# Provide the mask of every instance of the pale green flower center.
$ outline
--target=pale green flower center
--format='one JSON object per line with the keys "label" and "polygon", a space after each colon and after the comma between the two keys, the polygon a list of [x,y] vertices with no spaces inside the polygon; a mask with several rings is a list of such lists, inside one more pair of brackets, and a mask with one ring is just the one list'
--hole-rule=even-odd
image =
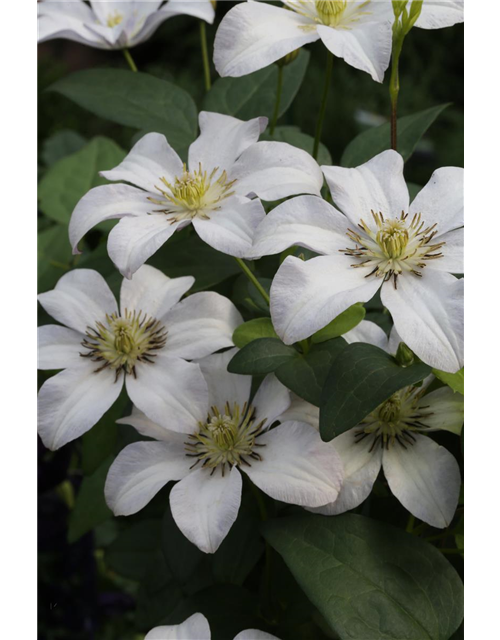
{"label": "pale green flower center", "polygon": [[315,2],[318,15],[323,24],[327,26],[336,27],[339,23],[346,8],[347,4],[347,0],[317,0]]}
{"label": "pale green flower center", "polygon": [[213,474],[218,467],[221,469],[222,476],[224,476],[226,465],[230,468],[244,464],[251,467],[251,463],[246,459],[261,460],[261,455],[254,450],[265,445],[257,444],[256,440],[262,432],[262,428],[265,420],[257,422],[255,418],[255,411],[245,403],[241,409],[237,403],[232,404],[226,403],[222,412],[216,407],[212,407],[205,423],[200,423],[198,432],[189,436],[189,442],[186,442],[186,455],[197,459],[191,468],[196,467],[200,462],[203,468],[210,468]]}
{"label": "pale green flower center", "polygon": [[149,317],[140,311],[138,313],[126,311],[123,316],[117,314],[107,315],[104,322],[97,322],[94,328],[89,327],[82,345],[88,351],[79,355],[86,357],[99,364],[96,372],[109,368],[115,370],[117,379],[122,371],[126,374],[133,374],[136,378],[136,363],[141,362],[153,363],[156,352],[165,346],[167,333],[162,324],[154,318]]}
{"label": "pale green flower center", "polygon": [[107,25],[108,27],[112,28],[121,24],[123,20],[124,16],[117,11],[113,13],[108,15],[107,20]]}
{"label": "pale green flower center", "polygon": [[396,442],[404,448],[415,443],[415,439],[412,432],[424,431],[429,428],[425,423],[425,419],[431,415],[427,406],[421,406],[420,401],[425,390],[417,387],[408,387],[396,393],[369,414],[360,424],[355,433],[355,442],[359,443],[369,436],[373,439],[370,451],[379,445],[383,448],[388,449]]}
{"label": "pale green flower center", "polygon": [[382,212],[376,213],[371,211],[376,229],[371,229],[361,218],[358,231],[348,230],[347,235],[356,246],[341,251],[347,256],[357,260],[351,266],[357,268],[365,268],[369,270],[365,277],[375,276],[381,277],[387,282],[392,276],[395,288],[397,285],[397,278],[404,273],[411,273],[418,277],[422,277],[422,271],[428,261],[439,259],[444,256],[440,250],[446,242],[432,243],[433,238],[437,235],[437,224],[426,227],[420,213],[414,215],[410,223],[408,215],[403,212],[399,218],[385,219]]}
{"label": "pale green flower center", "polygon": [[166,189],[157,186],[164,199],[158,199],[148,198],[151,202],[164,206],[158,211],[170,215],[171,223],[183,220],[190,220],[196,217],[210,219],[210,212],[220,210],[221,202],[234,194],[232,188],[236,180],[229,181],[226,171],[219,172],[219,168],[215,168],[210,174],[203,170],[200,162],[198,169],[190,172],[185,165],[181,177],[176,177],[173,183],[168,182],[164,177],[160,179]]}

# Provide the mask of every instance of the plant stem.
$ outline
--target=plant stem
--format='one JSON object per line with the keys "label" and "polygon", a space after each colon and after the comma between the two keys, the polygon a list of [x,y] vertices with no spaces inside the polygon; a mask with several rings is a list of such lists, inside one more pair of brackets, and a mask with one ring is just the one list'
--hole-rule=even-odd
{"label": "plant stem", "polygon": [[279,112],[281,100],[283,84],[283,73],[284,65],[280,64],[278,67],[278,78],[276,98],[275,107],[271,125],[270,130],[270,134],[273,135],[277,122],[279,116]]}
{"label": "plant stem", "polygon": [[412,533],[414,528],[415,522],[415,517],[412,515],[410,515],[406,528],[406,532],[411,533]]}
{"label": "plant stem", "polygon": [[325,74],[325,79],[321,104],[317,122],[316,129],[313,151],[313,156],[316,160],[318,154],[320,141],[326,109],[331,80],[333,65],[333,55],[329,50],[327,53],[327,58]]}
{"label": "plant stem", "polygon": [[134,61],[128,48],[123,48],[125,49],[122,49],[124,56],[133,72],[138,72],[138,69]]}
{"label": "plant stem", "polygon": [[403,43],[404,37],[400,37],[393,40],[392,60],[391,73],[389,89],[391,101],[391,147],[393,150],[397,150],[397,119],[398,99],[400,87],[399,78],[399,61]]}
{"label": "plant stem", "polygon": [[252,272],[243,260],[235,257],[236,261],[247,277],[257,289],[265,301],[269,305],[270,303],[270,298],[268,294],[265,290]]}
{"label": "plant stem", "polygon": [[211,89],[211,79],[210,64],[209,60],[208,51],[206,31],[206,26],[204,21],[200,19],[200,35],[202,54],[204,70],[205,84],[205,88],[207,92]]}

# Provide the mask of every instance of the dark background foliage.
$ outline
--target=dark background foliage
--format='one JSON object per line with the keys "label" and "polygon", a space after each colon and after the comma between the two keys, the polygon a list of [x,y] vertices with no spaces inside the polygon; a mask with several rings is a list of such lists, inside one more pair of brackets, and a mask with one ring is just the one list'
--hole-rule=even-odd
{"label": "dark background foliage", "polygon": [[[113,455],[137,436],[132,429],[114,427],[114,420],[128,408],[125,398],[112,416],[110,411],[89,435],[53,454],[39,444],[39,640],[135,640],[164,619],[177,623],[195,611],[207,612],[216,640],[232,637],[242,626],[266,628],[256,613],[266,600],[265,618],[275,623],[268,628],[285,640],[320,640],[334,637],[325,622],[299,588],[283,560],[275,553],[270,578],[271,598],[261,582],[264,544],[258,532],[259,522],[250,488],[245,486],[242,510],[236,526],[215,557],[203,557],[181,536],[164,507],[168,504],[168,487],[141,513],[129,519],[112,519],[102,497],[103,479]],[[463,166],[463,29],[461,25],[435,32],[413,29],[405,43],[401,60],[400,116],[445,103],[451,103],[421,140],[406,169],[407,180],[423,186],[435,168],[447,165]],[[104,67],[127,68],[121,52],[100,51],[59,39],[39,46],[39,174],[43,178],[55,152],[64,155],[80,148],[84,140],[103,134],[128,150],[136,131],[99,119],[59,94],[44,91],[52,84],[75,70]],[[389,113],[388,86],[374,83],[369,76],[335,59],[334,82],[322,139],[336,165],[349,142],[361,131],[386,121]],[[204,92],[197,20],[181,16],[166,22],[150,41],[132,50],[139,69],[185,88],[200,106]],[[303,132],[313,135],[323,76],[325,48],[320,43],[310,46],[311,58],[306,77],[294,102],[279,123],[299,126]],[[404,527],[409,516],[398,502],[391,497],[382,478],[359,513]],[[245,301],[244,281],[223,262],[220,266],[223,275],[206,286]],[[92,266],[100,265],[111,273],[99,234],[90,235],[90,245],[101,253],[94,256]],[[219,21],[233,3],[219,2],[216,24],[207,28],[211,44]],[[461,461],[460,447],[449,433],[438,437]],[[68,253],[67,236],[56,232],[52,241],[64,256]],[[51,288],[62,274],[55,259],[50,277],[40,289]],[[69,148],[55,150],[54,135],[64,131],[75,132],[64,139]],[[457,554],[449,560],[461,573],[462,559]],[[39,215],[40,230],[50,229],[50,221]],[[295,508],[277,506],[281,515],[294,514]],[[119,284],[120,278],[112,275],[112,282]],[[50,321],[42,312],[41,323]]]}

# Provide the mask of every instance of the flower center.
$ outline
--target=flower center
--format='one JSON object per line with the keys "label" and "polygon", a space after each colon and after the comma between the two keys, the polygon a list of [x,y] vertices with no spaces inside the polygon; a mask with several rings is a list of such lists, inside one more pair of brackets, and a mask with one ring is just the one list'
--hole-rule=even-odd
{"label": "flower center", "polygon": [[116,381],[122,371],[126,374],[133,374],[136,378],[136,363],[141,362],[153,363],[156,352],[165,346],[167,333],[159,321],[144,314],[140,310],[138,313],[125,310],[124,316],[116,314],[106,315],[106,322],[97,322],[95,328],[89,327],[81,346],[89,351],[80,355],[100,364],[95,373],[110,368],[116,371]]}
{"label": "flower center", "polygon": [[371,436],[373,441],[369,451],[371,452],[378,444],[387,450],[396,442],[406,449],[408,445],[413,445],[416,440],[411,432],[422,431],[429,428],[425,423],[425,419],[431,415],[426,406],[420,406],[419,402],[425,390],[418,387],[408,387],[396,393],[369,414],[360,424],[360,428],[355,431],[355,442],[358,443]]}
{"label": "flower center", "polygon": [[123,20],[123,15],[121,14],[117,11],[113,12],[115,13],[109,14],[108,13],[107,22],[107,26],[111,28],[112,28],[121,24]]}
{"label": "flower center", "polygon": [[316,9],[319,17],[323,24],[327,26],[334,27],[338,26],[347,5],[347,0],[316,0]]}
{"label": "flower center", "polygon": [[421,269],[425,268],[427,261],[441,258],[444,254],[439,250],[446,244],[442,242],[433,244],[432,240],[437,235],[437,224],[427,227],[421,218],[421,214],[415,214],[409,223],[408,214],[402,212],[400,218],[385,219],[381,212],[377,213],[371,211],[376,226],[375,230],[370,229],[362,218],[358,225],[359,231],[348,230],[347,235],[351,241],[355,243],[355,247],[341,250],[346,256],[358,260],[350,266],[357,268],[366,268],[370,270],[366,278],[371,276],[382,277],[386,281],[393,277],[394,285],[397,289],[397,278],[404,272],[412,273],[418,277],[422,277]]}
{"label": "flower center", "polygon": [[220,209],[220,203],[234,194],[232,188],[237,180],[229,181],[226,171],[222,171],[218,177],[219,167],[215,168],[210,174],[203,170],[200,162],[198,169],[194,171],[188,171],[185,163],[183,173],[180,177],[176,177],[172,185],[164,178],[160,179],[167,190],[157,186],[164,199],[158,200],[149,197],[150,201],[165,207],[158,211],[170,215],[171,223],[183,220],[190,220],[198,216],[204,219],[209,219],[209,213]]}
{"label": "flower center", "polygon": [[195,467],[201,462],[203,468],[212,468],[211,476],[219,466],[224,477],[226,464],[231,468],[243,464],[251,466],[246,457],[261,461],[261,455],[254,450],[265,445],[257,444],[256,440],[261,434],[265,419],[257,423],[254,409],[245,403],[241,410],[237,402],[231,406],[227,401],[222,412],[216,407],[212,407],[205,423],[200,423],[198,432],[189,436],[189,442],[186,442],[186,456],[197,458],[191,468]]}

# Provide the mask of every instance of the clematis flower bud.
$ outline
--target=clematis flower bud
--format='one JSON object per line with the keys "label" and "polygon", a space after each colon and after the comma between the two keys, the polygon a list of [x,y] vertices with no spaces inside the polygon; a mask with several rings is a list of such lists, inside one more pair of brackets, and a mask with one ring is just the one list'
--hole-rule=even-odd
{"label": "clematis flower bud", "polygon": [[413,351],[403,342],[400,342],[397,351],[396,356],[395,356],[398,363],[401,367],[405,368],[412,365],[415,359]]}

